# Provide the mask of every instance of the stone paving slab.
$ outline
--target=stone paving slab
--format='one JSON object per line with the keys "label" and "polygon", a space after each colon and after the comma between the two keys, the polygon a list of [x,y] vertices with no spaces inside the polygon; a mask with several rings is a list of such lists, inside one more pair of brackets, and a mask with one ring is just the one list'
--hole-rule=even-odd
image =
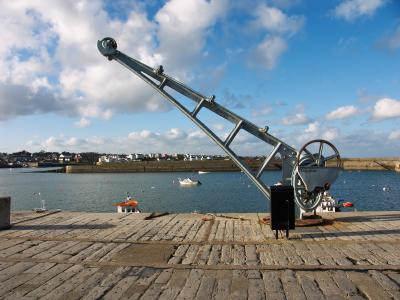
{"label": "stone paving slab", "polygon": [[263,221],[266,214],[172,214],[148,220],[144,220],[149,214],[86,213],[74,212],[63,212],[40,214],[28,212],[12,213],[12,229],[0,231],[0,299],[7,299],[167,299],[330,299],[400,299],[400,212],[364,212],[338,213],[327,216],[331,221],[324,225],[299,228],[291,233],[289,240],[283,239],[275,240],[273,232]]}

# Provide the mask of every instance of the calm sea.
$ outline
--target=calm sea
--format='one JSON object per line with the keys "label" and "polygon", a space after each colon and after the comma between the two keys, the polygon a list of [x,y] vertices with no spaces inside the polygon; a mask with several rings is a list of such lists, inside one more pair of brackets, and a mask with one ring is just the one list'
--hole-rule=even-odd
{"label": "calm sea", "polygon": [[[256,187],[252,185],[243,173],[236,172],[210,173],[201,175],[193,173],[141,173],[119,174],[74,174],[52,173],[36,173],[37,169],[0,169],[0,196],[12,196],[12,210],[29,210],[36,207],[40,207],[39,192],[46,203],[48,209],[58,209],[70,211],[95,211],[112,212],[116,211],[112,204],[124,199],[127,192],[139,200],[141,210],[146,212],[157,211],[180,212],[252,212],[269,211],[269,204]],[[400,174],[389,171],[345,171],[340,176],[331,189],[331,194],[338,199],[354,202],[357,210],[400,210]],[[182,187],[177,184],[178,177],[184,178],[191,176],[203,182],[201,186],[188,188]],[[279,180],[280,171],[268,171],[263,176],[264,181],[272,184]]]}

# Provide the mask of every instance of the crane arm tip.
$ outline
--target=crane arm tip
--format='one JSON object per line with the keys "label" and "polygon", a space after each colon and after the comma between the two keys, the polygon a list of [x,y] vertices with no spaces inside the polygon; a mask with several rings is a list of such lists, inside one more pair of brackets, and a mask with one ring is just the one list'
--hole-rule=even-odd
{"label": "crane arm tip", "polygon": [[116,41],[112,38],[111,37],[107,37],[97,41],[97,45],[98,49],[102,55],[108,57],[106,58],[112,59],[112,56],[119,52],[117,50],[117,45]]}

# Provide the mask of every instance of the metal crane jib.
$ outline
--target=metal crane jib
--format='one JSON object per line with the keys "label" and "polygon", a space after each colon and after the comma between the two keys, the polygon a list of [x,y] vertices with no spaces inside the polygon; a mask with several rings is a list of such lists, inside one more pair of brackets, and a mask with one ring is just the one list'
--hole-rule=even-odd
{"label": "metal crane jib", "polygon": [[[249,178],[269,201],[271,197],[271,190],[260,177],[270,162],[276,157],[280,156],[282,163],[282,175],[281,184],[286,185],[292,185],[294,189],[294,198],[297,205],[304,211],[314,210],[320,204],[324,192],[329,189],[332,184],[338,177],[342,169],[342,163],[339,152],[333,144],[325,140],[319,139],[308,142],[298,151],[278,138],[268,133],[268,127],[261,128],[232,112],[215,101],[215,96],[207,97],[165,74],[162,66],[152,68],[141,62],[130,57],[118,50],[116,41],[109,36],[96,43],[101,54],[111,60],[115,60],[134,73],[147,83],[178,109],[204,132],[220,147],[224,150],[229,157]],[[259,169],[255,172],[229,147],[241,129],[273,147],[272,151],[268,154]],[[201,109],[207,109],[234,124],[234,128],[224,140],[220,139],[209,127],[196,117]],[[182,96],[195,102],[195,108],[191,111],[165,90],[167,86]]]}

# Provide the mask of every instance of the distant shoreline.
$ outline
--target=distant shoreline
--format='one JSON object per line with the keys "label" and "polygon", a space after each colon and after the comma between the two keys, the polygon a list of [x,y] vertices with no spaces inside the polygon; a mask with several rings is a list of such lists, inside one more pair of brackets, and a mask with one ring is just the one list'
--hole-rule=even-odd
{"label": "distant shoreline", "polygon": [[[136,173],[159,172],[196,172],[200,171],[211,172],[218,172],[241,171],[231,160],[204,160],[202,161],[148,161],[124,163],[103,163],[99,165],[73,165],[64,167],[66,173]],[[400,158],[343,158],[343,166],[345,170],[388,170],[400,172]],[[257,170],[263,162],[262,160],[246,161],[252,170]],[[280,170],[281,166],[280,161],[273,161],[266,170]]]}

